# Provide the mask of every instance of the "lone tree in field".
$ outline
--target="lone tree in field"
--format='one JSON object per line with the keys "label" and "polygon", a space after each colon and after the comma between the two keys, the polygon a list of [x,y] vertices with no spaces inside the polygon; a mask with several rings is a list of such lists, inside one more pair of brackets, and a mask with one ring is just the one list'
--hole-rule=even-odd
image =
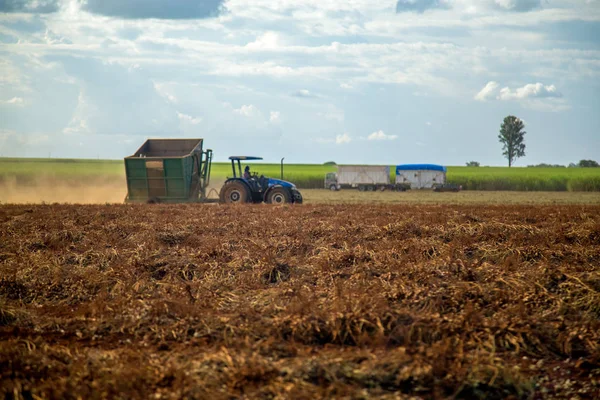
{"label": "lone tree in field", "polygon": [[503,155],[508,159],[509,167],[511,167],[513,163],[517,158],[525,156],[525,149],[524,136],[526,133],[524,130],[524,125],[523,121],[516,117],[511,115],[506,117],[501,125],[500,132],[498,137],[503,146]]}

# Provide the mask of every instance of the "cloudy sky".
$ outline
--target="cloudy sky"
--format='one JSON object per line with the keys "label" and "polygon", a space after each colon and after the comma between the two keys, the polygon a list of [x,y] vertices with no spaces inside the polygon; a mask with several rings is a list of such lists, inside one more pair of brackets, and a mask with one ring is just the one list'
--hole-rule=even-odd
{"label": "cloudy sky", "polygon": [[0,156],[118,158],[132,154],[147,137],[202,137],[220,161],[233,154],[257,155],[274,162],[285,156],[288,162],[398,163],[429,162],[460,166],[473,159],[487,165],[505,165],[497,135],[502,119],[511,113],[526,121],[526,155],[517,166],[544,162],[565,164],[585,158],[600,159],[600,0],[108,0],[0,0]]}

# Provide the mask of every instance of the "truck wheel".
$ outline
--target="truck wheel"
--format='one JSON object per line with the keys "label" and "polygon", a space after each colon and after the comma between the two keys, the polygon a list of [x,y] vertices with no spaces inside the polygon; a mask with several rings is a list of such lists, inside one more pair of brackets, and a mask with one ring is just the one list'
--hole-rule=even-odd
{"label": "truck wheel", "polygon": [[367,187],[367,191],[371,192],[374,191],[374,187],[370,185],[368,186]]}
{"label": "truck wheel", "polygon": [[330,187],[329,187],[331,191],[337,191],[337,189],[336,185],[330,185]]}
{"label": "truck wheel", "polygon": [[276,187],[269,192],[267,196],[266,202],[270,204],[287,204],[292,202],[291,195],[288,189],[281,187]]}
{"label": "truck wheel", "polygon": [[226,183],[225,183],[221,190],[220,195],[220,203],[247,203],[251,200],[249,191],[247,187],[241,182],[237,181],[231,181]]}

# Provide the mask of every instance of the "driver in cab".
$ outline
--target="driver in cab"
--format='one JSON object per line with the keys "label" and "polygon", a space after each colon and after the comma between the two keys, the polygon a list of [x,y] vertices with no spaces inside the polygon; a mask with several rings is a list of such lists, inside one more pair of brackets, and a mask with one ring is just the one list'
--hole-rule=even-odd
{"label": "driver in cab", "polygon": [[250,170],[250,166],[246,166],[244,172],[244,179],[250,179],[251,177]]}

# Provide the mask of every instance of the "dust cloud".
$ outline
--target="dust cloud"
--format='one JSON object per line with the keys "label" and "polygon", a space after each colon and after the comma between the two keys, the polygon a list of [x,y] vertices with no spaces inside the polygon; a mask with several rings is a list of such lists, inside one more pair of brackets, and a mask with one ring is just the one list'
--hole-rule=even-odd
{"label": "dust cloud", "polygon": [[127,193],[126,184],[123,179],[109,180],[100,180],[96,179],[71,181],[52,178],[42,178],[24,183],[18,183],[16,179],[8,179],[0,181],[0,203],[5,204],[63,203],[86,204],[123,203]]}

